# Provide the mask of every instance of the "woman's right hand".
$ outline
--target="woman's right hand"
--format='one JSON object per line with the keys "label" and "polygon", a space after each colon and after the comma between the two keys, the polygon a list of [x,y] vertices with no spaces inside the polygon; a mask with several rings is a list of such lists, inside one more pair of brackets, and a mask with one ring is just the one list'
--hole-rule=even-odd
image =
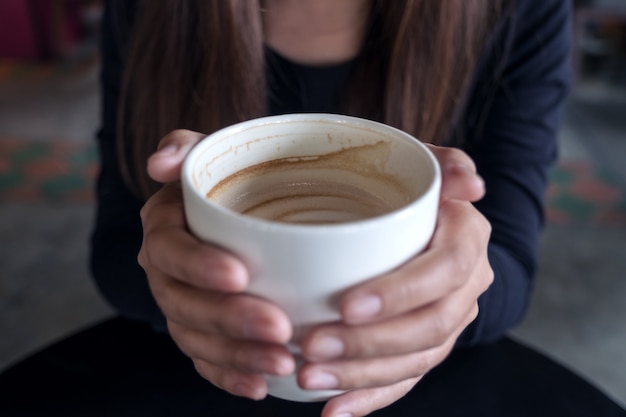
{"label": "woman's right hand", "polygon": [[182,162],[189,151],[204,135],[192,131],[178,130],[169,134],[160,142],[158,150],[149,160],[148,171],[153,180],[168,183],[147,201],[141,212],[144,235],[138,260],[146,273],[152,293],[165,316],[170,334],[181,350],[192,359],[198,372],[215,385],[233,394],[254,399],[263,399],[267,393],[267,385],[262,374],[287,375],[295,370],[294,359],[284,346],[292,334],[291,324],[284,312],[272,304],[258,298],[243,294],[249,279],[245,266],[233,255],[219,248],[199,241],[187,229],[183,207],[182,192],[179,181]]}

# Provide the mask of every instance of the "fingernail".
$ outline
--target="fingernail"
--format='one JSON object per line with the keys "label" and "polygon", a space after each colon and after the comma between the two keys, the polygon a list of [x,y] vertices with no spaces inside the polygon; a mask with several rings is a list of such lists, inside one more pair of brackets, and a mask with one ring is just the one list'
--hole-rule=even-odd
{"label": "fingernail", "polygon": [[344,345],[341,339],[333,336],[321,336],[323,337],[316,338],[307,351],[307,355],[314,358],[327,359],[335,358],[343,354],[344,350]]}
{"label": "fingernail", "polygon": [[340,413],[342,414],[338,414],[332,417],[353,417],[353,414],[351,413]]}
{"label": "fingernail", "polygon": [[180,147],[174,144],[169,144],[163,147],[164,148],[159,149],[157,153],[160,155],[165,156],[175,155],[178,151]]}
{"label": "fingernail", "polygon": [[320,370],[313,370],[308,373],[306,380],[306,385],[305,383],[307,389],[332,389],[338,387],[338,379],[334,375],[324,371]]}
{"label": "fingernail", "polygon": [[476,175],[475,170],[473,170],[470,166],[463,164],[455,163],[453,163],[446,166],[445,170],[452,174],[463,174]]}
{"label": "fingernail", "polygon": [[473,179],[480,190],[484,192],[485,190],[485,183],[483,178],[477,173],[475,169],[465,164],[460,164],[457,163],[448,165],[445,169],[449,175],[455,176],[459,176],[468,177]]}
{"label": "fingernail", "polygon": [[349,321],[359,321],[371,318],[377,315],[380,311],[382,307],[382,300],[377,296],[369,295],[349,302],[344,311],[345,318]]}

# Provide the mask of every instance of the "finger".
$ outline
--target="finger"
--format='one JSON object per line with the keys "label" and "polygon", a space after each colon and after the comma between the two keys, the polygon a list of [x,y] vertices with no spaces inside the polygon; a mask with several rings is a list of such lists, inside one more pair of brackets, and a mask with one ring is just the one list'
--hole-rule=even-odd
{"label": "finger", "polygon": [[442,177],[441,200],[455,199],[474,202],[480,200],[484,195],[485,189],[484,182],[481,177],[477,174],[475,164],[472,160],[466,153],[459,149],[455,148],[427,145],[437,159],[441,168]]}
{"label": "finger", "polygon": [[406,395],[417,383],[420,378],[412,378],[384,387],[355,390],[333,398],[327,402],[322,412],[321,417],[361,417],[383,408],[393,403]]}
{"label": "finger", "polygon": [[344,322],[351,324],[356,324],[377,320],[407,312],[430,303],[463,286],[479,260],[486,255],[486,248],[491,230],[488,222],[469,202],[449,201],[440,206],[438,224],[430,244],[426,251],[414,258],[406,264],[386,275],[369,281],[350,290],[340,299],[340,309]]}
{"label": "finger", "polygon": [[458,291],[441,301],[388,320],[359,326],[347,326],[340,324],[320,326],[307,335],[302,344],[303,355],[310,361],[325,361],[337,359],[392,357],[435,348],[444,344],[474,320],[478,311],[476,300],[480,291],[470,286]]}
{"label": "finger", "polygon": [[318,363],[307,363],[301,369],[298,376],[299,383],[306,389],[341,389],[345,390],[385,386],[405,379],[422,376],[440,363],[446,358],[453,348],[457,338],[475,316],[478,307],[474,307],[471,312],[446,339],[443,343],[435,347],[402,355],[369,359],[357,359]]}
{"label": "finger", "polygon": [[283,345],[253,341],[232,339],[221,335],[201,332],[184,327],[170,321],[167,328],[181,350],[188,356],[195,359],[199,359],[217,366],[245,373],[261,373],[275,375],[289,375],[295,370],[295,362],[293,357]]}
{"label": "finger", "polygon": [[449,352],[440,347],[431,351],[416,353],[409,355],[371,360],[355,360],[313,365],[309,364],[303,366],[298,376],[299,383],[304,389],[317,390],[336,389],[345,390],[383,387],[405,379],[423,375],[444,359]]}
{"label": "finger", "polygon": [[180,186],[176,184],[168,184],[151,198],[141,210],[141,216],[144,227],[144,238],[142,247],[138,257],[139,264],[145,269],[159,270],[163,274],[176,278],[192,286],[199,288],[233,292],[241,291],[248,285],[248,276],[247,269],[236,257],[225,251],[211,245],[203,243],[190,234],[186,227],[182,205],[182,196]]}
{"label": "finger", "polygon": [[248,374],[232,370],[222,368],[201,360],[194,360],[194,365],[197,372],[203,377],[218,387],[234,395],[249,398],[253,400],[260,400],[266,397],[267,393],[267,384],[262,374]]}
{"label": "finger", "polygon": [[172,279],[160,279],[157,284],[150,284],[158,287],[152,289],[159,306],[169,320],[185,327],[207,333],[216,333],[233,338],[262,341],[281,344],[286,343],[290,340],[292,333],[291,324],[285,313],[274,305],[257,297],[246,295],[231,295],[217,292],[201,291]]}
{"label": "finger", "polygon": [[149,158],[147,168],[150,177],[156,181],[164,183],[180,180],[180,170],[185,157],[195,144],[206,136],[200,133],[187,130],[174,130],[167,135],[161,140],[155,153]]}

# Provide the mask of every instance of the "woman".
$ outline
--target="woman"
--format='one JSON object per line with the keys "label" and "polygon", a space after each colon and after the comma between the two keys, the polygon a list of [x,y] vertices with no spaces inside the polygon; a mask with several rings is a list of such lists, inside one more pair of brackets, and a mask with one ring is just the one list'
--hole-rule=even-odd
{"label": "woman", "polygon": [[362,416],[400,400],[411,401],[414,386],[454,350],[498,340],[523,317],[533,284],[537,238],[543,222],[542,208],[547,170],[555,158],[559,112],[568,87],[569,2],[558,0],[517,1],[469,0],[409,1],[360,0],[164,1],[157,2],[109,2],[103,32],[103,125],[99,135],[102,166],[98,184],[98,217],[93,237],[92,270],[102,293],[122,315],[151,323],[157,331],[168,332],[182,351],[192,359],[198,374],[230,394],[261,401],[267,394],[263,374],[285,375],[294,371],[294,361],[284,346],[293,333],[288,318],[273,304],[243,295],[250,276],[236,257],[193,238],[185,227],[178,181],[181,162],[190,148],[206,134],[232,123],[262,115],[290,112],[338,112],[379,120],[398,127],[431,144],[444,172],[438,226],[429,248],[402,267],[346,293],[339,303],[343,321],[319,327],[306,336],[302,349],[307,362],[298,375],[299,384],[308,389],[335,388],[351,390],[325,403],[322,416]]}

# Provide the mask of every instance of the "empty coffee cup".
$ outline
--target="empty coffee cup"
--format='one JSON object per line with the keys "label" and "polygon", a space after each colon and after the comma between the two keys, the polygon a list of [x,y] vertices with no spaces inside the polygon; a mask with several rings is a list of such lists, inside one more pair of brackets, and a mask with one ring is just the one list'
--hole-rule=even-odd
{"label": "empty coffee cup", "polygon": [[[394,269],[422,251],[431,238],[436,222],[441,178],[437,161],[428,149],[415,138],[395,128],[376,122],[347,116],[324,114],[290,114],[251,120],[222,129],[208,136],[191,151],[184,163],[182,177],[185,211],[190,230],[200,239],[224,248],[235,254],[246,264],[251,276],[248,292],[271,301],[284,310],[292,322],[297,336],[313,325],[340,319],[336,303],[338,296],[352,286]],[[332,390],[303,390],[298,386],[295,375],[283,377],[267,376],[270,395],[294,401],[322,401],[341,392]],[[296,357],[299,351],[297,338],[289,347]]]}

